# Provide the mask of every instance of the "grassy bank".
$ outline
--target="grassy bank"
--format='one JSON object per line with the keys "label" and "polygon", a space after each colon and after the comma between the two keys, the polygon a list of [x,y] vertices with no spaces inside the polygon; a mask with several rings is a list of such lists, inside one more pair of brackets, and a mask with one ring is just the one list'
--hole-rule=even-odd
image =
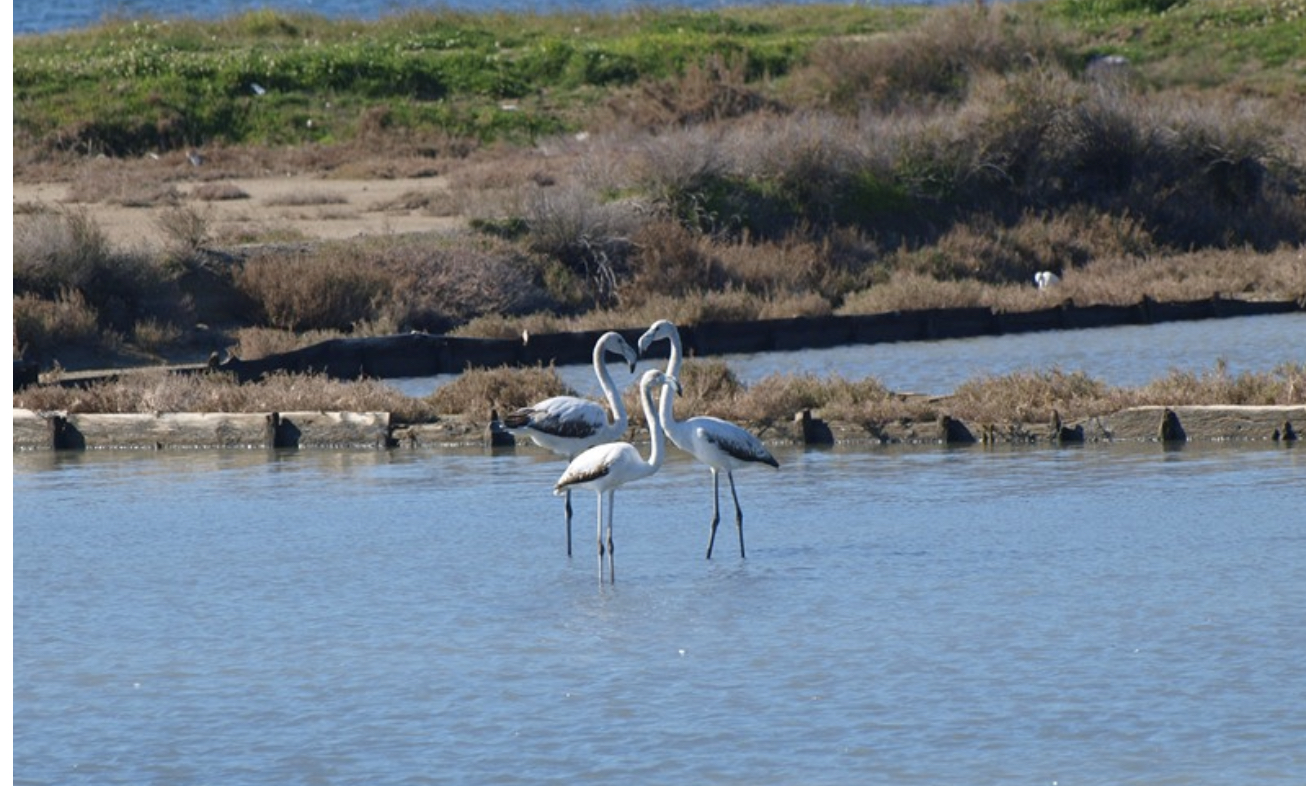
{"label": "grassy bank", "polygon": [[[691,360],[682,368],[682,395],[677,398],[677,411],[718,416],[761,428],[790,421],[804,409],[833,423],[848,424],[873,432],[888,424],[904,422],[930,423],[945,415],[978,424],[1046,423],[1057,417],[1072,422],[1146,405],[1306,405],[1306,364],[1286,364],[1269,372],[1231,374],[1223,364],[1202,371],[1173,371],[1142,387],[1113,387],[1081,371],[1043,370],[974,378],[943,396],[899,395],[872,378],[860,380],[777,373],[744,386],[724,362]],[[504,413],[554,395],[571,393],[552,368],[470,370],[427,397],[409,397],[376,380],[345,382],[318,376],[277,375],[257,383],[239,384],[222,374],[180,376],[159,371],[139,371],[112,382],[99,382],[80,389],[51,386],[28,389],[14,395],[15,408],[73,413],[244,412],[329,411],[391,413],[396,423],[429,423],[457,415],[485,424],[492,410]],[[636,389],[623,393],[634,424],[643,423]]]}
{"label": "grassy bank", "polygon": [[[86,356],[146,360],[228,350],[247,358],[331,335],[421,330],[481,335],[639,324],[664,316],[683,323],[973,304],[1020,311],[1070,297],[1081,305],[1224,296],[1306,297],[1306,1],[1059,0],[977,8],[778,7],[702,12],[640,10],[616,16],[413,13],[368,23],[259,11],[215,22],[136,21],[14,41],[15,180],[66,180],[68,205],[15,205],[15,351],[48,365]],[[410,195],[418,209],[460,216],[460,232],[324,242],[275,234],[227,237],[214,234],[199,206],[222,192],[223,180],[266,171],[315,173],[334,178],[432,176],[432,189]],[[157,248],[116,248],[83,207],[107,202],[163,208],[168,242]],[[1040,269],[1063,278],[1055,292],[1038,292],[1029,282]],[[207,157],[203,169],[184,163],[194,148]]]}

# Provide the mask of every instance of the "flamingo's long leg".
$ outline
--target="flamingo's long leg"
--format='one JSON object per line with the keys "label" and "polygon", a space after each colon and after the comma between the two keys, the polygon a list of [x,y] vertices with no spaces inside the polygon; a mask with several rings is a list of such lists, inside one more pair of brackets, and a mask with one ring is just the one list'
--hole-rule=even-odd
{"label": "flamingo's long leg", "polygon": [[743,516],[736,490],[732,471],[727,471],[727,476],[730,483],[730,487],[736,510],[736,521],[739,540],[741,558],[745,558],[745,553],[743,531]]}
{"label": "flamingo's long leg", "polygon": [[711,559],[715,537],[720,518],[719,513],[719,472],[713,467],[711,471],[713,482],[713,515],[710,527],[710,534],[706,558]]}

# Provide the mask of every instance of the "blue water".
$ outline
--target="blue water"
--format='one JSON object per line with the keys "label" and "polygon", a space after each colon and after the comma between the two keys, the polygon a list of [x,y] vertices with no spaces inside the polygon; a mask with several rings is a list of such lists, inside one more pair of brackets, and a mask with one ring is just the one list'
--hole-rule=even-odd
{"label": "blue water", "polygon": [[738,558],[732,527],[721,531],[713,561],[703,560],[710,496],[707,472],[677,455],[655,476],[616,494],[616,586],[600,586],[591,537],[593,498],[577,497],[576,557],[564,556],[560,501],[547,491],[563,467],[538,451],[348,451],[14,454],[14,782],[20,784],[319,784],[758,783],[1301,784],[1306,777],[1306,452],[1269,443],[1252,446],[1093,445],[1076,448],[778,450],[782,469],[739,473],[749,559]]}
{"label": "blue water", "polygon": [[[1078,330],[1069,330],[951,340],[854,345],[824,349],[720,356],[746,385],[781,370],[788,373],[839,374],[852,381],[873,377],[892,390],[940,395],[950,393],[961,383],[985,375],[1002,375],[1025,371],[1059,368],[1067,372],[1083,372],[1112,386],[1139,387],[1177,370],[1192,372],[1214,371],[1218,363],[1224,363],[1229,374],[1264,373],[1286,363],[1306,364],[1306,312],[1288,314]],[[564,382],[583,395],[601,397],[601,390],[589,365],[570,365],[557,369]],[[456,374],[389,381],[407,395],[422,396],[455,378]],[[615,362],[610,369],[619,385],[629,382],[623,370]],[[666,362],[642,360],[633,379],[644,369]]]}
{"label": "blue water", "polygon": [[[770,4],[769,0],[681,0],[648,3],[641,0],[442,0],[438,2],[421,2],[417,0],[375,0],[361,3],[344,0],[221,0],[62,0],[16,0],[13,4],[13,30],[15,35],[52,32],[86,27],[108,19],[148,17],[161,18],[215,18],[265,8],[327,16],[371,19],[412,9],[442,9],[543,13],[578,10],[593,13],[619,12],[649,6],[701,9]],[[953,0],[912,0],[901,2],[874,3],[888,5],[934,4]],[[789,0],[788,4],[802,4],[829,0]]]}

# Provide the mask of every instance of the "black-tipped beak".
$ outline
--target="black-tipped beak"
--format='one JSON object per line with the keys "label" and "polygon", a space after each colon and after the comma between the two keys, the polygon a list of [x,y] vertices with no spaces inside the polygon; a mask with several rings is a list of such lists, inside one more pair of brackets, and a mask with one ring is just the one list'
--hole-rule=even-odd
{"label": "black-tipped beak", "polygon": [[683,395],[683,388],[678,378],[669,375],[667,378],[675,392],[677,396]]}

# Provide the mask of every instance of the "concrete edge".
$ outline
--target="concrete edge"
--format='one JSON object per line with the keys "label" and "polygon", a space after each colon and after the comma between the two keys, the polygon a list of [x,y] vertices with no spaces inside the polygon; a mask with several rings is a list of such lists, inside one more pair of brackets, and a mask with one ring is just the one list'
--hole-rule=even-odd
{"label": "concrete edge", "polygon": [[[463,447],[474,446],[512,447],[518,443],[495,423],[454,416],[425,424],[395,424],[386,412],[192,413],[82,414],[14,409],[14,451],[116,449],[180,450],[195,449],[357,448],[362,449]],[[1132,442],[1170,443],[1228,441],[1293,443],[1306,423],[1306,405],[1272,406],[1189,405],[1137,407],[1075,421],[981,423],[969,422],[946,415],[935,421],[868,423],[827,422],[811,411],[797,413],[792,421],[747,425],[765,442],[775,445],[877,445],[1056,444]],[[633,430],[627,436],[639,441],[640,435]]]}

